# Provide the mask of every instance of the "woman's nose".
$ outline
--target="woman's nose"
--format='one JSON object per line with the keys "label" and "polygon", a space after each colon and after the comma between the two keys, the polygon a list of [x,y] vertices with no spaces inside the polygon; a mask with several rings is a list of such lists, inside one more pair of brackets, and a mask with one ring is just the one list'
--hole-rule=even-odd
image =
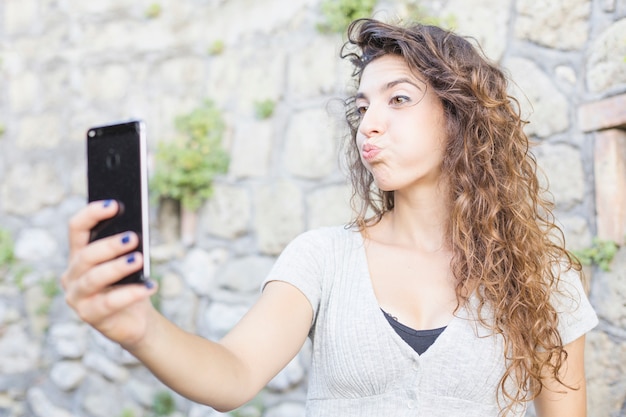
{"label": "woman's nose", "polygon": [[363,135],[369,138],[383,133],[385,126],[384,116],[382,112],[374,106],[370,104],[370,105],[361,116],[361,120],[359,124],[359,132]]}

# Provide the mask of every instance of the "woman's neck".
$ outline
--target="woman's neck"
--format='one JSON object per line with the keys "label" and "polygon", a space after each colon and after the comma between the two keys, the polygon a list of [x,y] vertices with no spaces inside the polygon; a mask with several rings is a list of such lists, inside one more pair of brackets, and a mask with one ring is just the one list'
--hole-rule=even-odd
{"label": "woman's neck", "polygon": [[447,235],[450,214],[448,205],[440,188],[429,193],[425,192],[418,195],[414,194],[408,195],[396,192],[394,196],[394,209],[384,214],[378,226],[377,231],[381,239],[392,241],[396,244],[408,247],[414,247],[429,252],[448,250]]}

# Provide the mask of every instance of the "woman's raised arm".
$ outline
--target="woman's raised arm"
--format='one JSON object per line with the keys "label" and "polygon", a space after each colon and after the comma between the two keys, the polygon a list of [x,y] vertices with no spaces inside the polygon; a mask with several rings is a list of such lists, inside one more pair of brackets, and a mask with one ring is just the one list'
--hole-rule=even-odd
{"label": "woman's raised arm", "polygon": [[185,397],[222,411],[236,408],[249,400],[298,353],[308,334],[313,314],[312,307],[304,295],[292,285],[282,282],[270,282],[257,302],[238,324],[220,342],[214,342],[184,331],[169,321],[153,308],[149,297],[158,289],[152,284],[144,285],[134,284],[110,287],[110,285],[131,272],[141,269],[143,260],[140,253],[133,251],[138,243],[137,235],[125,233],[89,243],[89,231],[100,221],[115,215],[117,211],[116,203],[95,202],[90,204],[74,216],[70,222],[70,261],[62,279],[68,304],[76,311],[80,318],[110,339],[120,344],[139,359],[164,383]]}

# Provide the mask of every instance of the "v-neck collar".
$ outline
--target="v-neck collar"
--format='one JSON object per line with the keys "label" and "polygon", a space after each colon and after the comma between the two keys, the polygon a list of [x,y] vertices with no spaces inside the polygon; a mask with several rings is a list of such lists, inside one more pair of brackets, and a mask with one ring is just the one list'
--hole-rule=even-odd
{"label": "v-neck collar", "polygon": [[365,241],[361,233],[355,229],[350,229],[354,236],[356,246],[358,251],[360,272],[357,275],[359,279],[363,279],[366,292],[368,307],[376,311],[371,315],[375,318],[375,323],[382,337],[390,337],[404,352],[409,357],[417,361],[421,361],[428,357],[436,354],[440,347],[449,343],[450,334],[455,332],[461,318],[459,315],[466,315],[465,307],[460,307],[458,311],[454,313],[452,318],[444,330],[435,341],[423,354],[419,354],[407,343],[402,339],[388,322],[379,304],[375,294],[367,260],[367,254],[365,248]]}

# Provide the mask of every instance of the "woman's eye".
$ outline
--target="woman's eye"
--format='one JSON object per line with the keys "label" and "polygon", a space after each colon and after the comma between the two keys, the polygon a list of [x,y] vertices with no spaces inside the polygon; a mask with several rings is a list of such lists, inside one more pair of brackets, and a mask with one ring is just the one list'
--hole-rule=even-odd
{"label": "woman's eye", "polygon": [[356,113],[359,115],[364,115],[368,108],[367,106],[357,106],[356,109]]}
{"label": "woman's eye", "polygon": [[410,98],[406,96],[393,96],[391,100],[391,104],[395,105],[399,105],[407,103],[410,101]]}

